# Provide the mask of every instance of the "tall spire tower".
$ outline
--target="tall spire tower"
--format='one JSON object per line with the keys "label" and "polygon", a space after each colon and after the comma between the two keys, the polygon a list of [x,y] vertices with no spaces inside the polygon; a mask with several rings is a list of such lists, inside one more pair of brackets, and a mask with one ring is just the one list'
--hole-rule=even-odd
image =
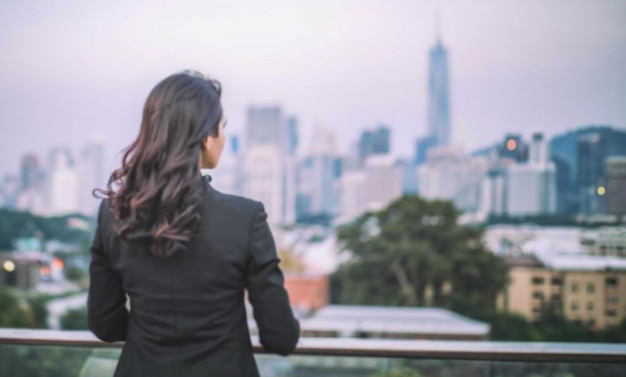
{"label": "tall spire tower", "polygon": [[435,145],[448,145],[450,142],[450,112],[449,89],[448,60],[448,54],[442,42],[441,31],[441,24],[439,12],[437,12],[435,22],[436,44],[430,49],[429,62],[428,95],[428,130],[429,136]]}

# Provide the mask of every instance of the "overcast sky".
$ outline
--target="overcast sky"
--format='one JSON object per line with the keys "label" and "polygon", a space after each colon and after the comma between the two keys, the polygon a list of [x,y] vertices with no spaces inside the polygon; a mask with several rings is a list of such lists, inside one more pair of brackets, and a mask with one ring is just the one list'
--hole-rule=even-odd
{"label": "overcast sky", "polygon": [[224,85],[224,102],[229,120],[228,132],[242,133],[248,104],[280,104],[286,112],[300,117],[305,151],[311,134],[319,124],[337,131],[340,147],[344,148],[356,139],[361,129],[383,122],[392,126],[392,148],[398,155],[411,155],[415,138],[426,134],[427,52],[435,40],[435,13],[441,13],[443,41],[450,53],[452,140],[470,150],[501,139],[504,133],[543,131],[549,135],[592,122],[626,127],[626,0],[480,0],[420,1],[416,0],[290,1],[229,0],[225,1],[108,1],[96,6],[84,1],[22,1],[0,1],[0,173],[17,173],[20,155],[32,151],[44,157],[50,147],[64,144],[76,150],[94,135],[101,135],[107,146],[107,166],[111,167],[115,154],[137,135],[142,105],[150,89],[162,78],[181,69],[195,68],[218,78]]}

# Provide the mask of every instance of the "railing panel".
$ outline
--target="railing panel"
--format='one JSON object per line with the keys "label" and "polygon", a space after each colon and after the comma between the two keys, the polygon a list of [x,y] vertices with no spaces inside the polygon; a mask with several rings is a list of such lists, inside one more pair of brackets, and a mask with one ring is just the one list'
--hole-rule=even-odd
{"label": "railing panel", "polygon": [[[289,377],[323,376],[328,377],[407,377],[440,376],[516,377],[528,376],[545,377],[601,377],[626,376],[626,345],[614,344],[493,342],[420,341],[357,339],[341,339],[303,338],[295,354],[287,358],[264,353],[254,338],[256,360],[262,376]],[[108,344],[99,341],[88,332],[0,329],[0,376],[23,377],[112,377],[121,350],[122,343]]]}

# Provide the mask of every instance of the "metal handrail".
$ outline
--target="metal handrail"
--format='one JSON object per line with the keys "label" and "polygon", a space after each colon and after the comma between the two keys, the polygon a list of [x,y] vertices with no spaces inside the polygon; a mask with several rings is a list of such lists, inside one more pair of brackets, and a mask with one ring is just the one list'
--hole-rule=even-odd
{"label": "metal handrail", "polygon": [[[345,338],[301,338],[294,353],[302,355],[352,356],[445,359],[538,362],[614,363],[626,363],[626,344],[590,343],[512,342],[423,340],[367,339]],[[99,348],[114,347],[121,347],[124,343],[106,343],[99,340],[88,331],[68,331],[0,328],[0,345],[62,346]],[[253,337],[252,343],[255,353],[265,353],[257,338]]]}

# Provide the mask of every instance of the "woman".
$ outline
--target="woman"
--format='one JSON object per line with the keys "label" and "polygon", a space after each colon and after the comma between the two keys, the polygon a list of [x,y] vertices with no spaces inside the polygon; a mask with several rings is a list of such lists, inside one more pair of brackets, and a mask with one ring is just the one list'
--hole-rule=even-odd
{"label": "woman", "polygon": [[[89,329],[99,338],[107,342],[126,341],[114,376],[182,376],[258,376],[251,346],[244,303],[244,290],[247,289],[262,344],[266,350],[283,355],[291,354],[299,338],[299,325],[291,310],[273,240],[262,203],[218,192],[210,186],[210,177],[202,177],[199,169],[216,168],[223,148],[225,120],[221,104],[219,84],[193,72],[172,75],[160,82],[147,97],[139,136],[126,151],[120,168],[112,173],[106,190],[95,190],[104,197],[99,211],[98,225],[91,250],[90,281],[88,304]],[[126,296],[130,299],[131,312],[126,309]]]}

